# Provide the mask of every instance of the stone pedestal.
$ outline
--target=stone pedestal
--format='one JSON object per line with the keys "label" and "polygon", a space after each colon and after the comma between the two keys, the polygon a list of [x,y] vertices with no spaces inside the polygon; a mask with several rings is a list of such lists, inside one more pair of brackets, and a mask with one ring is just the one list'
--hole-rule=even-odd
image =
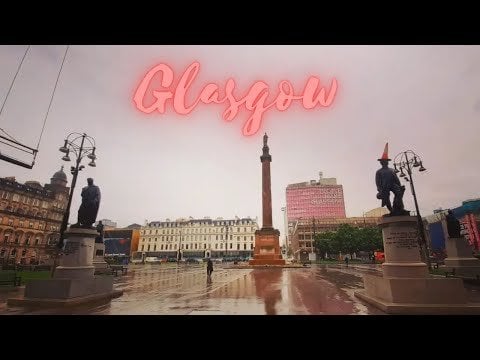
{"label": "stone pedestal", "polygon": [[71,279],[82,278],[88,278],[93,277],[95,269],[93,265],[94,249],[94,243],[95,237],[99,235],[95,230],[78,228],[70,229],[64,233],[66,238],[64,243],[63,254],[60,259],[60,265],[55,269],[54,278],[67,278]]}
{"label": "stone pedestal", "polygon": [[75,228],[65,232],[66,238],[60,264],[56,269],[53,279],[43,280],[32,280],[26,283],[24,298],[18,298],[8,299],[7,304],[13,306],[43,306],[54,307],[71,306],[93,301],[106,300],[122,295],[123,291],[117,291],[113,290],[113,276],[103,276],[95,277],[93,261],[95,244],[94,240],[97,235],[96,230]]}
{"label": "stone pedestal", "polygon": [[444,261],[446,265],[440,268],[449,272],[455,272],[455,275],[466,277],[476,278],[480,276],[480,260],[472,256],[473,248],[470,246],[465,238],[461,237],[462,238],[447,238],[446,243],[447,258]]}
{"label": "stone pedestal", "polygon": [[102,243],[95,243],[94,246],[94,250],[93,265],[96,273],[97,272],[103,272],[107,271],[109,266],[108,265],[104,258],[105,249],[105,245]]}
{"label": "stone pedestal", "polygon": [[285,261],[282,256],[280,247],[279,242],[279,236],[280,234],[278,230],[272,228],[268,229],[263,228],[255,232],[255,238],[254,259],[249,261],[249,265],[285,265]]}
{"label": "stone pedestal", "polygon": [[383,265],[383,276],[371,275],[364,275],[364,290],[354,292],[356,296],[388,313],[407,314],[447,314],[480,313],[480,304],[468,304],[465,290],[461,279],[453,278],[431,277],[428,273],[427,265],[421,261],[418,239],[418,228],[416,216],[395,216],[393,217],[384,217],[379,225],[382,229],[385,257],[385,261]]}

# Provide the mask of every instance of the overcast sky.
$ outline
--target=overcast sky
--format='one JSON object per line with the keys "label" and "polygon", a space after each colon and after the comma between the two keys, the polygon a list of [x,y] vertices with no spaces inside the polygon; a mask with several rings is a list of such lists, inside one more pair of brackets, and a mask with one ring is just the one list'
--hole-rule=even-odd
{"label": "overcast sky", "polygon": [[[60,78],[35,165],[31,171],[0,160],[0,176],[16,176],[18,181],[36,180],[45,184],[64,162],[58,149],[69,132],[84,132],[95,138],[97,145],[97,168],[87,167],[80,173],[72,206],[71,222],[75,221],[80,201],[80,188],[86,185],[86,177],[93,177],[102,190],[102,199],[98,218],[108,218],[122,225],[183,217],[258,217],[261,223],[261,162],[262,134],[267,131],[273,161],[271,165],[274,226],[284,233],[283,212],[286,184],[317,179],[319,171],[343,184],[347,216],[362,216],[363,212],[379,206],[374,179],[385,142],[389,142],[391,158],[401,151],[412,149],[422,157],[427,171],[415,174],[415,183],[422,215],[432,214],[433,209],[459,206],[464,199],[480,197],[478,158],[480,126],[480,46],[260,46],[71,46]],[[136,87],[149,69],[162,62],[172,66],[176,80],[193,61],[201,63],[200,71],[192,86],[191,96],[198,96],[199,89],[211,81],[222,86],[229,77],[235,79],[237,92],[244,95],[255,81],[264,80],[275,94],[279,81],[290,80],[297,95],[301,93],[308,77],[315,74],[326,86],[334,76],[338,82],[338,89],[332,107],[307,110],[297,103],[284,112],[268,109],[258,134],[246,137],[241,132],[249,113],[244,107],[230,123],[221,118],[227,104],[201,104],[188,116],[177,115],[169,102],[165,114],[145,114],[136,109],[133,98]],[[0,118],[0,127],[21,142],[35,148],[66,46],[32,46],[27,56]],[[0,100],[2,104],[26,46],[0,46]],[[405,196],[406,209],[415,209],[409,188]],[[0,143],[0,152],[20,157],[4,145]]]}

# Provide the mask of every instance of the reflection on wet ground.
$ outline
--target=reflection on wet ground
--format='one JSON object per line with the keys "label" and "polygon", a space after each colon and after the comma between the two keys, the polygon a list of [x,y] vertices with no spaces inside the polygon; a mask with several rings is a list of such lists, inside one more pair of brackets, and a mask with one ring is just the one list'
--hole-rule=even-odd
{"label": "reflection on wet ground", "polygon": [[318,267],[295,269],[231,269],[217,265],[211,279],[207,278],[205,266],[201,265],[137,265],[131,266],[127,275],[116,278],[116,288],[125,291],[123,296],[105,304],[97,304],[71,309],[44,309],[40,310],[16,308],[7,308],[5,300],[15,294],[0,293],[0,313],[5,314],[161,314],[270,314],[384,314],[380,311],[363,303],[352,295],[355,290],[363,287],[362,272],[354,269]]}
{"label": "reflection on wet ground", "polygon": [[[229,269],[228,267],[216,266],[211,279],[207,279],[205,265],[135,265],[130,267],[127,275],[115,278],[115,288],[124,290],[124,295],[108,303],[96,304],[70,309],[44,309],[40,310],[6,307],[6,298],[17,296],[19,292],[0,292],[0,314],[116,314],[120,315],[135,314],[173,315],[178,314],[266,314],[270,315],[281,314],[336,314],[340,315],[351,314],[384,314],[380,310],[363,303],[353,295],[354,291],[363,287],[362,274],[373,272],[369,269],[318,266],[296,269]],[[470,301],[480,301],[480,293],[476,287],[466,286]]]}

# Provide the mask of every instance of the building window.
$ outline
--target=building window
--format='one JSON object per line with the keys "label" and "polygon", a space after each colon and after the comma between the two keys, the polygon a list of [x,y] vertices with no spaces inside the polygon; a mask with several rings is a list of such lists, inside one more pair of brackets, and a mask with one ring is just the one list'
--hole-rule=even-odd
{"label": "building window", "polygon": [[33,224],[34,226],[33,222],[29,222],[29,227],[32,228],[33,228]]}
{"label": "building window", "polygon": [[218,244],[215,244],[215,249],[218,249]]}
{"label": "building window", "polygon": [[207,247],[206,243],[205,245],[204,243],[204,249],[208,248]]}
{"label": "building window", "polygon": [[156,245],[154,245],[154,249],[152,250],[156,251]]}
{"label": "building window", "polygon": [[146,245],[142,245],[141,251],[144,251],[144,246]]}
{"label": "building window", "polygon": [[240,232],[240,228],[238,226],[237,228],[237,232]]}
{"label": "building window", "polygon": [[13,226],[14,220],[12,219],[8,219],[8,224],[9,226]]}
{"label": "building window", "polygon": [[4,235],[4,243],[7,243],[9,239],[10,233],[8,233]]}
{"label": "building window", "polygon": [[162,250],[164,249],[164,245],[162,244],[160,247],[161,251]]}
{"label": "building window", "polygon": [[25,249],[23,250],[22,251],[22,255],[20,256],[24,257],[26,254],[26,249]]}
{"label": "building window", "polygon": [[17,234],[15,238],[15,244],[19,244],[20,235]]}
{"label": "building window", "polygon": [[247,248],[247,244],[244,244],[244,250],[248,249]]}
{"label": "building window", "polygon": [[253,236],[251,236],[251,241],[253,241]]}
{"label": "building window", "polygon": [[188,244],[186,244],[186,248],[188,251]]}
{"label": "building window", "polygon": [[251,244],[251,250],[253,250],[254,246],[253,248],[253,244]]}
{"label": "building window", "polygon": [[8,194],[5,190],[2,194],[2,199],[8,199]]}
{"label": "building window", "polygon": [[35,245],[38,245],[40,241],[41,240],[37,237],[35,240]]}
{"label": "building window", "polygon": [[25,245],[29,245],[30,243],[31,236],[29,234],[26,238],[25,243]]}
{"label": "building window", "polygon": [[147,250],[148,251],[150,251],[150,245],[149,243]]}
{"label": "building window", "polygon": [[230,245],[230,249],[232,249],[233,245],[233,243],[228,244]]}
{"label": "building window", "polygon": [[237,250],[240,250],[240,244],[237,244]]}
{"label": "building window", "polygon": [[244,241],[246,241],[246,236],[244,236]]}

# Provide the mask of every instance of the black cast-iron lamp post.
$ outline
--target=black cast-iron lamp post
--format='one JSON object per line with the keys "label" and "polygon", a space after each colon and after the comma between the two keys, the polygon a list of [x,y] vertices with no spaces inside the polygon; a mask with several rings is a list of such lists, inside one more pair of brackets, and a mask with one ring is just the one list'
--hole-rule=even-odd
{"label": "black cast-iron lamp post", "polygon": [[422,172],[426,170],[424,166],[423,167],[423,162],[419,155],[411,150],[407,150],[400,153],[394,158],[394,170],[396,173],[400,173],[399,177],[410,183],[410,186],[414,201],[415,206],[418,225],[421,239],[422,243],[421,245],[423,249],[428,267],[431,269],[431,267],[428,249],[423,222],[419,209],[417,198],[414,185],[413,174],[412,169],[417,167],[419,172]]}
{"label": "black cast-iron lamp post", "polygon": [[70,214],[70,209],[75,186],[76,184],[78,173],[85,167],[79,164],[85,156],[91,160],[88,165],[93,167],[97,166],[95,162],[96,158],[95,149],[96,151],[95,141],[93,138],[84,133],[82,134],[73,132],[68,135],[63,146],[59,148],[59,151],[66,154],[61,159],[65,161],[71,161],[70,156],[71,151],[76,157],[75,162],[76,160],[75,166],[71,166],[70,171],[73,176],[67,206],[64,214],[60,231],[60,239],[58,245],[59,249],[63,247],[64,238],[64,234],[67,228]]}
{"label": "black cast-iron lamp post", "polygon": [[226,229],[225,242],[225,261],[229,260],[227,259],[228,243],[228,235],[229,227],[229,223],[227,220],[225,228]]}

